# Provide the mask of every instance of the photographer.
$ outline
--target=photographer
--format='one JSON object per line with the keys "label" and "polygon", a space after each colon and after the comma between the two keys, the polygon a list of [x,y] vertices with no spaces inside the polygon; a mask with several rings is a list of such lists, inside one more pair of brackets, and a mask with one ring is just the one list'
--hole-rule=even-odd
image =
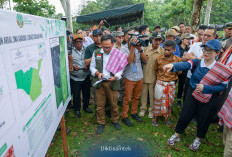
{"label": "photographer", "polygon": [[142,122],[142,120],[137,114],[137,110],[140,97],[142,91],[143,83],[143,73],[142,69],[141,60],[146,63],[147,59],[146,55],[143,51],[138,39],[134,36],[129,40],[128,44],[125,44],[121,49],[127,56],[128,64],[125,69],[124,74],[125,93],[123,101],[123,116],[122,114],[123,121],[126,125],[130,127],[134,124],[129,120],[128,116],[129,104],[131,100],[131,96],[133,96],[132,99],[131,115],[133,119],[134,119],[138,122]]}

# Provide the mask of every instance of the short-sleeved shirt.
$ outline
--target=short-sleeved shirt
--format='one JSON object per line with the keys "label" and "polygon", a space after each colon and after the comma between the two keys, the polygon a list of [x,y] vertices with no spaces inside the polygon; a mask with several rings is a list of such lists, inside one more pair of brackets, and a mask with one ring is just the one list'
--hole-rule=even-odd
{"label": "short-sleeved shirt", "polygon": [[[141,63],[140,54],[136,48],[135,51],[136,61],[131,63],[132,64],[128,64],[125,68],[124,73],[124,77],[131,81],[138,81],[142,79],[143,79],[143,72]],[[129,55],[130,51],[128,47],[128,44],[125,44],[121,49],[121,51],[128,55]],[[137,67],[137,72],[133,72],[132,70],[134,65],[135,66]]]}
{"label": "short-sleeved shirt", "polygon": [[183,61],[178,57],[174,55],[173,56],[172,60],[167,60],[165,56],[163,55],[165,54],[160,54],[162,55],[157,56],[155,62],[154,69],[156,73],[157,80],[160,80],[166,82],[174,81],[178,79],[178,75],[182,73],[180,72],[164,72],[163,70],[163,66],[167,64],[179,62]]}
{"label": "short-sleeved shirt", "polygon": [[[80,68],[84,68],[85,66],[84,60],[85,52],[85,48],[83,47],[80,51],[78,50],[74,47],[72,50],[73,64],[73,65],[77,65]],[[77,71],[70,71],[70,78],[74,80],[75,81],[84,81],[86,78],[90,73],[89,71],[85,72],[84,70],[79,70]]]}
{"label": "short-sleeved shirt", "polygon": [[[176,50],[176,51],[173,52],[173,54],[179,57],[180,57],[180,48],[176,43],[176,48],[175,46]],[[164,48],[164,44],[162,43],[159,45],[163,48]]]}
{"label": "short-sleeved shirt", "polygon": [[95,50],[101,48],[97,46],[96,46],[94,42],[93,44],[92,44],[87,47],[86,46],[85,55],[84,59],[90,59],[91,58],[93,53]]}
{"label": "short-sleeved shirt", "polygon": [[147,57],[147,61],[143,66],[144,83],[153,83],[155,80],[155,73],[154,68],[155,60],[157,56],[164,53],[164,49],[163,48],[159,46],[158,48],[154,50],[152,47],[152,45],[150,45],[144,49],[144,51]]}

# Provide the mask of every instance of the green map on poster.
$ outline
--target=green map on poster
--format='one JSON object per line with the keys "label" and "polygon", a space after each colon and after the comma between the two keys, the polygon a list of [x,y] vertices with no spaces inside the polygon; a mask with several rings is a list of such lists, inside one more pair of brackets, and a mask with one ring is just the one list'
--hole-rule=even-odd
{"label": "green map on poster", "polygon": [[53,70],[55,86],[56,99],[57,103],[57,107],[58,109],[60,105],[62,101],[64,105],[68,97],[68,88],[66,64],[65,44],[65,39],[63,35],[62,37],[59,37],[59,45],[51,48],[51,53],[53,66]]}
{"label": "green map on poster", "polygon": [[35,101],[37,97],[41,94],[42,88],[42,83],[41,79],[39,75],[39,73],[41,66],[42,59],[41,58],[38,62],[38,69],[33,68],[31,67],[28,71],[24,72],[22,71],[24,70],[20,70],[16,72],[15,73],[16,82],[17,86],[17,89],[21,89],[25,91],[30,97],[33,103]]}

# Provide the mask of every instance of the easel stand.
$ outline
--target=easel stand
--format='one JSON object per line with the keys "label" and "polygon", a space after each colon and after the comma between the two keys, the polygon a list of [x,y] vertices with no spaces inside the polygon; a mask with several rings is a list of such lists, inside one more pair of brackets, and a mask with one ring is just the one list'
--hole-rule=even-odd
{"label": "easel stand", "polygon": [[68,157],[68,148],[66,136],[66,132],[65,121],[64,115],[63,115],[60,122],[61,132],[62,137],[63,149],[64,153],[64,157]]}

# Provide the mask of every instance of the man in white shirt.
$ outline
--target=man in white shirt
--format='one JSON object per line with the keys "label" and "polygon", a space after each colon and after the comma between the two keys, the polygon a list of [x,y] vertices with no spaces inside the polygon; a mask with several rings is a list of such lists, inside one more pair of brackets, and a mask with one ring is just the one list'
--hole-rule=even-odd
{"label": "man in white shirt", "polygon": [[109,102],[111,106],[111,119],[114,126],[117,130],[121,130],[121,126],[119,123],[119,114],[117,102],[118,92],[120,85],[119,79],[121,79],[122,71],[119,72],[114,75],[107,70],[106,71],[106,66],[110,58],[114,44],[113,41],[113,36],[109,34],[106,34],[102,36],[101,40],[102,48],[99,50],[97,50],[93,53],[90,66],[90,70],[93,77],[92,81],[103,80],[103,81],[99,83],[96,87],[96,91],[95,93],[97,108],[96,110],[97,114],[97,122],[98,124],[97,133],[100,134],[103,132],[106,121],[105,116],[105,111],[106,97]]}

